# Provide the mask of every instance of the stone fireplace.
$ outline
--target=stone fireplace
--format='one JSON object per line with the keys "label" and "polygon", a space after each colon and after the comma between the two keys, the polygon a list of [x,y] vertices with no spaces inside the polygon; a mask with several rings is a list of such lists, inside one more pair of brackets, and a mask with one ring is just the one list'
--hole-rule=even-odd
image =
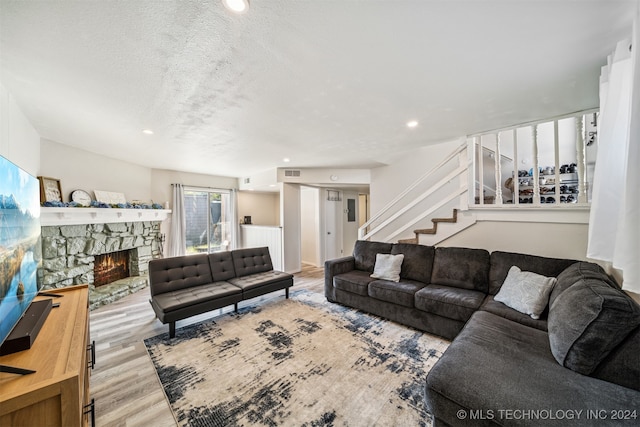
{"label": "stone fireplace", "polygon": [[[90,306],[93,308],[113,301],[147,286],[148,262],[152,259],[161,256],[162,235],[161,230],[161,221],[145,221],[139,220],[102,223],[93,215],[90,224],[69,224],[51,225],[57,222],[69,222],[78,220],[52,220],[45,217],[42,221],[43,289],[51,289],[88,283],[90,290]],[[101,259],[106,261],[106,265],[100,266]],[[73,210],[84,210],[80,208],[66,208]],[[122,277],[125,270],[127,277]],[[104,277],[97,276],[103,273]]]}

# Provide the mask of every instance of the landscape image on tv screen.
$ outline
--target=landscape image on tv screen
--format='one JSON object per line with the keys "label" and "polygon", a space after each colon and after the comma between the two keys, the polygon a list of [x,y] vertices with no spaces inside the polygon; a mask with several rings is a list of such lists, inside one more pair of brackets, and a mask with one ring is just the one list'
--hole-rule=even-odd
{"label": "landscape image on tv screen", "polygon": [[39,290],[38,279],[38,271],[41,265],[39,186],[38,180],[0,155],[0,344],[4,341],[15,325],[20,319]]}

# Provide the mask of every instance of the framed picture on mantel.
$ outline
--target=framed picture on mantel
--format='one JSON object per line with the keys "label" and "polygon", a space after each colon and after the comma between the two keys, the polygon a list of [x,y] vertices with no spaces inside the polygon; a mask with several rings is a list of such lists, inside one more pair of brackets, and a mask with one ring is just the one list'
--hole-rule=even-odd
{"label": "framed picture on mantel", "polygon": [[40,203],[49,202],[62,202],[62,193],[60,181],[59,179],[52,178],[39,176],[38,178],[40,185]]}

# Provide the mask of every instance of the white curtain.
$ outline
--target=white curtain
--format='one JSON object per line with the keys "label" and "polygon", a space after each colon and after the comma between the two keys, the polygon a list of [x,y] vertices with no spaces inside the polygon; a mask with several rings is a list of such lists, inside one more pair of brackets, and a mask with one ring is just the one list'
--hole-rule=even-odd
{"label": "white curtain", "polygon": [[184,188],[182,184],[172,184],[173,189],[172,204],[172,213],[169,237],[168,242],[168,248],[167,255],[168,257],[185,255],[186,251],[186,222],[184,202]]}
{"label": "white curtain", "polygon": [[600,114],[598,150],[594,175],[593,197],[590,218],[587,257],[594,259],[609,262],[616,268],[622,270],[623,278],[623,289],[640,293],[640,58],[640,5],[634,20],[633,39],[620,42],[602,70],[600,85]]}

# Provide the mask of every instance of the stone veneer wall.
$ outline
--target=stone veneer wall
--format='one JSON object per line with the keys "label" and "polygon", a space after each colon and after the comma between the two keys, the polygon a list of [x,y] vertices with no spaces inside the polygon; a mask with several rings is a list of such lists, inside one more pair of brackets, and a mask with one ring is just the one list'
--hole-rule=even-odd
{"label": "stone veneer wall", "polygon": [[96,255],[131,249],[130,262],[130,276],[142,276],[148,274],[148,262],[152,259],[160,256],[160,242],[161,236],[160,227],[161,221],[133,222],[98,224],[50,226],[42,226],[43,278],[43,289],[59,288],[79,284],[88,284],[93,291],[94,273],[94,260]]}

